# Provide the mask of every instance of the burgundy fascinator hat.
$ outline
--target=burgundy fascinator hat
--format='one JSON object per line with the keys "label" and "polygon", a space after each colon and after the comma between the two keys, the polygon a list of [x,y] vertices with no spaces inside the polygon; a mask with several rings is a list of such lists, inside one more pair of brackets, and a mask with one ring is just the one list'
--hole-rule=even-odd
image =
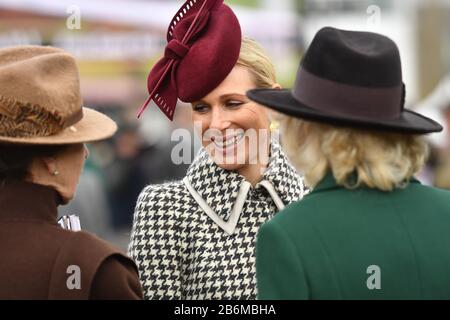
{"label": "burgundy fascinator hat", "polygon": [[178,98],[184,102],[190,102],[198,100],[205,96],[220,84],[232,70],[238,60],[241,44],[241,29],[237,18],[231,9],[223,3],[223,0],[187,0],[172,19],[167,32],[167,43],[163,57],[154,65],[149,74],[147,83],[149,96],[139,111],[138,118],[152,100],[171,121],[172,121]]}

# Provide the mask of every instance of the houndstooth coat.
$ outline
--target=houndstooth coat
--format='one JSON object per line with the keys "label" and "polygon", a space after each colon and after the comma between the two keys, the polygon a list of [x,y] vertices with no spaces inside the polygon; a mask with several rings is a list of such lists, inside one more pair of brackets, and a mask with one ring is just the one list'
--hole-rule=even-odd
{"label": "houndstooth coat", "polygon": [[288,161],[277,142],[272,140],[269,165],[260,182],[254,187],[241,175],[218,167],[210,158],[205,150],[201,150],[189,168],[186,176],[183,180],[159,185],[149,185],[143,190],[138,199],[134,215],[134,221],[129,249],[129,254],[137,263],[146,299],[256,299],[255,250],[257,232],[259,227],[287,204],[302,199],[305,190],[302,179]]}

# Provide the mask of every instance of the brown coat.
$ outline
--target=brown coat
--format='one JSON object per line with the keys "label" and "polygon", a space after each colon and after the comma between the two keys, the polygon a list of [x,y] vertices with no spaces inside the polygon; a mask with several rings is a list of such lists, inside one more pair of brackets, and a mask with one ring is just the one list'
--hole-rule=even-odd
{"label": "brown coat", "polygon": [[[59,194],[51,188],[26,182],[17,182],[0,187],[0,299],[142,299],[142,292],[135,263],[106,242],[86,232],[74,232],[62,229],[56,222]],[[79,280],[77,286],[77,275]]]}

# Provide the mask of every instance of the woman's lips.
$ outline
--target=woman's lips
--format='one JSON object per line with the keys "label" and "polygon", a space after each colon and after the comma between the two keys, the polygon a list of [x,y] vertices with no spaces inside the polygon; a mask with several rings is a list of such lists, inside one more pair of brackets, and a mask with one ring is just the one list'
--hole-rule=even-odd
{"label": "woman's lips", "polygon": [[233,148],[242,141],[244,137],[244,133],[234,135],[225,137],[223,140],[218,137],[212,137],[211,140],[214,143],[215,147],[221,151],[225,151],[228,149]]}

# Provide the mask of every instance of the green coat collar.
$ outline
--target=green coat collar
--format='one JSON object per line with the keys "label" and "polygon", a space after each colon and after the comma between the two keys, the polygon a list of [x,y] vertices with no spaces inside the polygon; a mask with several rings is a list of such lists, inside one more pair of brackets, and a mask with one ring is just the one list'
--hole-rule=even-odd
{"label": "green coat collar", "polygon": [[[340,188],[345,188],[342,186],[337,184],[337,183],[331,171],[328,171],[326,175],[324,177],[316,186],[313,190],[312,193],[320,192],[322,191]],[[420,185],[420,181],[413,177],[412,177],[410,181],[410,183],[419,183]],[[362,186],[356,189],[366,188],[368,188],[364,186]]]}

